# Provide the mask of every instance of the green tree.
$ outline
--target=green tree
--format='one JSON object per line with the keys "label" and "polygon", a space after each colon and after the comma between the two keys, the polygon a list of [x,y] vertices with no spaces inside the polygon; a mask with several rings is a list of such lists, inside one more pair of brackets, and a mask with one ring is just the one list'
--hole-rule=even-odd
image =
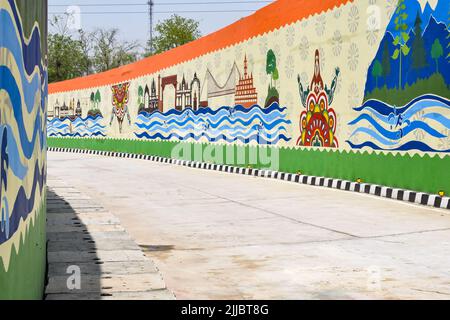
{"label": "green tree", "polygon": [[436,64],[436,73],[439,73],[439,58],[441,58],[443,56],[444,52],[443,53],[443,48],[439,40],[440,39],[435,39],[435,40],[432,46],[431,53],[432,58],[435,60]]}
{"label": "green tree", "polygon": [[48,37],[48,74],[49,82],[61,81],[85,75],[85,72],[88,61],[88,57],[85,56],[81,48],[80,42],[73,39],[69,36],[57,34],[50,34]]}
{"label": "green tree", "polygon": [[402,84],[402,57],[409,55],[410,49],[407,45],[407,43],[410,38],[407,32],[408,27],[407,22],[408,15],[406,13],[406,9],[405,0],[399,0],[397,8],[395,12],[396,16],[395,21],[395,29],[399,34],[395,38],[393,44],[396,48],[392,56],[393,60],[399,60],[399,89],[402,89],[403,85]]}
{"label": "green tree", "polygon": [[90,96],[91,107],[93,108],[95,105],[95,94],[93,91]]}
{"label": "green tree", "polygon": [[373,77],[375,78],[376,82],[376,86],[378,89],[378,79],[383,73],[383,68],[381,63],[377,60],[375,60],[374,65],[371,72]]}
{"label": "green tree", "polygon": [[141,104],[142,106],[143,100],[144,91],[142,86],[139,86],[138,91],[138,103],[139,107]]}
{"label": "green tree", "polygon": [[199,22],[195,20],[182,17],[175,14],[168,19],[161,22],[156,25],[155,30],[157,34],[152,43],[149,42],[147,48],[147,56],[154,54],[158,54],[188,43],[201,37],[201,34],[199,30]]}
{"label": "green tree", "polygon": [[390,75],[391,71],[391,61],[390,63],[391,56],[389,52],[389,46],[388,42],[385,42],[384,45],[383,51],[382,64],[383,76],[386,77]]}
{"label": "green tree", "polygon": [[99,29],[94,34],[95,44],[93,50],[93,65],[96,72],[102,72],[128,64],[136,61],[138,57],[137,50],[138,44],[135,42],[120,42],[118,38],[118,29],[111,29],[107,30]]}
{"label": "green tree", "polygon": [[266,73],[269,75],[271,75],[271,87],[273,87],[273,85],[272,80],[276,82],[279,78],[279,73],[277,67],[277,63],[276,56],[272,49],[270,49],[267,54],[266,69]]}
{"label": "green tree", "polygon": [[99,90],[98,89],[95,95],[95,97],[96,109],[100,108],[99,107],[100,102],[101,104],[101,95]]}
{"label": "green tree", "polygon": [[412,52],[413,68],[417,69],[421,69],[427,65],[426,60],[426,53],[425,49],[424,40],[422,36],[422,32],[421,25],[422,21],[420,16],[420,12],[418,12],[416,17],[414,30],[415,36],[414,40],[412,44]]}

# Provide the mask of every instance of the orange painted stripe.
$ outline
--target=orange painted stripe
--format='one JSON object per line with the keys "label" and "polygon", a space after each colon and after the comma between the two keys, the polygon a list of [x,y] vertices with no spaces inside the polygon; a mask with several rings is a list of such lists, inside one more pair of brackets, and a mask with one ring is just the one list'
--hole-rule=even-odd
{"label": "orange painted stripe", "polygon": [[188,61],[211,52],[222,49],[284,26],[298,21],[308,17],[334,8],[356,0],[279,0],[257,11],[253,14],[234,23],[218,31],[187,44],[158,55],[153,56],[131,64],[101,73],[51,84],[49,84],[49,94],[98,87],[131,80],[135,78],[154,73],[177,64]]}

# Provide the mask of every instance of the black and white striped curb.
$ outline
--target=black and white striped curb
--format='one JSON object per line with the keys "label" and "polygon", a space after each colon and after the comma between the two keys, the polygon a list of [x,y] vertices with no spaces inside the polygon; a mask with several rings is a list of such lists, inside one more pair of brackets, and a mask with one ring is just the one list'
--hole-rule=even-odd
{"label": "black and white striped curb", "polygon": [[259,169],[247,168],[201,162],[174,159],[148,155],[103,151],[77,149],[48,147],[48,151],[55,152],[66,152],[113,157],[147,160],[161,163],[179,165],[199,169],[219,171],[221,172],[268,178],[314,186],[331,188],[341,190],[368,194],[385,198],[404,201],[417,204],[430,206],[435,208],[450,209],[450,197],[443,197],[436,195],[408,190],[394,188],[366,183],[361,183],[331,178],[308,176],[299,174],[285,173],[276,171]]}

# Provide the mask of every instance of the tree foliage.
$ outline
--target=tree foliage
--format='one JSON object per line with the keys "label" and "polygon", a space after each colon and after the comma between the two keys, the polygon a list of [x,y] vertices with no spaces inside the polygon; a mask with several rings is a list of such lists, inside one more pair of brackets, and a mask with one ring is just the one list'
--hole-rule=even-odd
{"label": "tree foliage", "polygon": [[413,66],[415,69],[419,69],[424,67],[427,65],[426,58],[426,54],[424,40],[422,36],[422,32],[421,25],[422,21],[420,17],[420,12],[418,12],[416,17],[414,30],[415,36],[412,46],[412,52]]}
{"label": "tree foliage", "polygon": [[131,63],[136,61],[138,57],[136,50],[138,46],[137,43],[131,42],[120,42],[118,38],[118,29],[111,29],[107,30],[99,29],[95,31],[93,36],[95,40],[95,44],[93,50],[93,64],[96,72],[102,72]]}
{"label": "tree foliage", "polygon": [[397,8],[395,12],[396,16],[395,21],[395,30],[400,33],[395,37],[393,44],[396,48],[392,56],[393,60],[399,60],[399,89],[403,88],[402,87],[402,57],[409,55],[410,49],[407,44],[410,38],[407,32],[408,27],[407,22],[408,16],[406,12],[406,7],[405,0],[399,0]]}
{"label": "tree foliage", "polygon": [[67,22],[70,16],[65,15],[63,16],[54,16],[50,22],[53,31],[49,33],[48,40],[48,72],[49,82],[54,82],[61,81],[104,71],[136,61],[139,58],[137,42],[120,42],[117,29],[109,29],[111,30],[100,29],[90,32],[84,30],[70,31]]}
{"label": "tree foliage", "polygon": [[431,53],[432,58],[435,60],[436,64],[436,72],[439,72],[438,64],[439,66],[438,60],[443,56],[444,52],[443,53],[443,48],[439,40],[440,39],[435,39],[432,46]]}
{"label": "tree foliage", "polygon": [[375,60],[374,65],[372,69],[372,75],[375,79],[376,81],[376,87],[378,87],[378,78],[382,76],[383,72],[383,68],[381,63],[377,60]]}
{"label": "tree foliage", "polygon": [[152,44],[148,43],[147,55],[158,54],[188,43],[197,39],[202,36],[199,30],[199,22],[193,19],[185,18],[175,14],[168,19],[161,22],[156,25],[155,30],[157,34]]}
{"label": "tree foliage", "polygon": [[271,75],[271,86],[273,86],[272,84],[272,80],[276,82],[279,78],[279,73],[277,67],[277,61],[276,56],[272,49],[270,49],[267,54],[266,69],[266,73],[269,75]]}

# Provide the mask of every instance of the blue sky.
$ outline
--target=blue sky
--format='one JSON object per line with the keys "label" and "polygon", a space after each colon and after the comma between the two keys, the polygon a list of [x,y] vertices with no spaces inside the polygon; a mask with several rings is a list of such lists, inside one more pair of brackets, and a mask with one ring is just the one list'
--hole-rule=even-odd
{"label": "blue sky", "polygon": [[[84,30],[92,30],[99,27],[104,28],[118,28],[120,31],[120,35],[123,40],[132,41],[136,40],[142,45],[144,45],[149,36],[149,21],[148,14],[144,13],[130,14],[122,14],[118,12],[148,12],[147,0],[79,0],[75,1],[71,0],[49,0],[49,16],[51,17],[53,13],[60,13],[65,12],[68,6],[80,5],[81,13],[81,25]],[[155,22],[169,18],[171,13],[156,13],[160,12],[190,11],[233,10],[250,10],[246,12],[185,13],[179,12],[182,16],[197,19],[200,23],[200,28],[203,35],[208,34],[228,25],[229,24],[251,14],[251,12],[267,5],[269,1],[261,1],[253,3],[244,3],[239,1],[227,0],[153,0],[155,4],[154,9],[155,13],[154,18]],[[117,6],[114,4],[144,4],[139,6]],[[89,14],[90,12],[104,12],[116,12],[110,14]],[[81,6],[87,4],[91,5],[96,4],[107,5],[105,6]],[[231,2],[235,3],[223,4],[217,2]],[[191,4],[195,2],[204,4]],[[248,0],[249,2],[258,0]],[[209,1],[209,5],[204,3]]]}

